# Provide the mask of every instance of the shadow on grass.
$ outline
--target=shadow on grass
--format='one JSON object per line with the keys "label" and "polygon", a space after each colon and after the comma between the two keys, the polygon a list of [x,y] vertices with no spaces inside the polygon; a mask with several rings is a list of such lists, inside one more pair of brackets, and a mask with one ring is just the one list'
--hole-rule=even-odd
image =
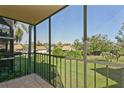
{"label": "shadow on grass", "polygon": [[[108,79],[110,79],[114,81],[115,83],[116,81],[116,84],[110,85],[109,84],[111,82],[108,82],[108,86],[109,85],[108,87],[113,88],[119,88],[124,87],[123,85],[124,85],[122,81],[122,79],[124,76],[124,74],[120,73],[123,71],[124,71],[124,69],[120,68],[116,68],[110,67],[108,69]],[[103,67],[101,68],[96,68],[96,70],[92,69],[90,70],[93,70],[107,78],[107,70],[105,66],[105,68]]]}

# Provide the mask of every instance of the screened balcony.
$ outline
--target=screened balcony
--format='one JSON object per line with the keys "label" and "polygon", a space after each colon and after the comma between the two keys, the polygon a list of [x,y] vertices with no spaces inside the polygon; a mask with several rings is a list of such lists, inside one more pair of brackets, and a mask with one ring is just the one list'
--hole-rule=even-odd
{"label": "screened balcony", "polygon": [[[102,59],[97,60],[97,55],[95,59],[96,60],[90,60],[88,57],[89,53],[88,55],[87,28],[87,15],[88,17],[87,10],[87,6],[81,6],[82,8],[82,20],[83,35],[82,33],[83,38],[83,42],[82,48],[83,52],[82,57],[84,58],[71,58],[63,55],[56,55],[52,54],[52,42],[51,38],[52,34],[52,17],[56,14],[69,7],[69,6],[58,5],[58,6],[44,6],[40,5],[42,6],[0,6],[0,17],[8,19],[3,21],[8,24],[11,29],[10,28],[11,32],[14,28],[10,26],[11,24],[15,24],[16,22],[17,21],[25,23],[28,25],[28,31],[27,44],[28,46],[26,50],[22,50],[21,45],[15,45],[15,48],[14,45],[14,38],[10,38],[11,37],[3,38],[1,35],[0,38],[1,40],[6,39],[7,42],[8,38],[10,40],[11,50],[12,55],[11,58],[7,57],[5,58],[1,58],[0,61],[1,63],[5,62],[9,62],[9,60],[13,60],[11,65],[10,63],[6,68],[4,63],[4,65],[0,65],[0,87],[9,88],[13,87],[24,88],[54,88],[52,87],[61,88],[80,88],[95,87],[93,88],[100,87],[124,87],[123,77],[124,71],[123,73],[124,64],[120,63],[114,63],[106,61],[100,60]],[[38,32],[37,27],[38,25],[47,20],[48,24],[47,23],[48,35],[48,48],[47,52],[46,50],[43,46],[41,47],[37,47],[37,36],[38,38],[37,30]],[[63,50],[65,53],[69,47],[70,46],[66,46]],[[16,49],[16,53],[14,52],[14,48]],[[39,53],[37,50],[38,48],[40,51]],[[13,20],[12,23],[9,20]],[[41,53],[42,49],[44,51]],[[13,33],[12,36],[13,37]]]}

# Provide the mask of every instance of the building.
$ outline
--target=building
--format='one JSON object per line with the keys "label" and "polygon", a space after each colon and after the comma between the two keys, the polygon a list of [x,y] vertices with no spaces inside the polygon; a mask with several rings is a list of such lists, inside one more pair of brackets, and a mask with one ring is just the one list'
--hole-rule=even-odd
{"label": "building", "polygon": [[47,51],[48,51],[46,47],[42,45],[38,45],[37,47],[36,45],[36,52],[39,53],[47,53]]}
{"label": "building", "polygon": [[4,45],[2,44],[0,44],[0,49],[3,49],[4,47]]}
{"label": "building", "polygon": [[14,51],[17,52],[23,52],[24,50],[23,45],[21,44],[15,44],[14,47]]}
{"label": "building", "polygon": [[63,44],[62,49],[62,50],[66,52],[67,51],[69,51],[73,50],[72,45],[70,44]]}

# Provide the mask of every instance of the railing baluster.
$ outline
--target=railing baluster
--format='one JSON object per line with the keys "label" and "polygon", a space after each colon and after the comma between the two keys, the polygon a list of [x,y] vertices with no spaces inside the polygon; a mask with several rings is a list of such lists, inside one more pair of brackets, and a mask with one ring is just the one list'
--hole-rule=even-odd
{"label": "railing baluster", "polygon": [[24,54],[25,61],[25,76],[27,74],[27,70],[26,69],[27,68],[26,65],[27,67],[26,62],[26,54]]}
{"label": "railing baluster", "polygon": [[43,55],[42,66],[42,76],[44,79],[44,53]]}
{"label": "railing baluster", "polygon": [[120,84],[120,88],[123,88],[123,83],[122,79],[123,81],[123,76],[122,72],[123,68],[120,68],[120,77],[119,84],[120,82],[119,86]]}
{"label": "railing baluster", "polygon": [[46,55],[44,55],[44,79],[46,79],[46,73],[47,75],[46,71],[47,67],[46,69]]}
{"label": "railing baluster", "polygon": [[55,87],[55,67],[54,56],[53,57],[53,84]]}
{"label": "railing baluster", "polygon": [[62,74],[62,59],[60,57],[60,78]]}
{"label": "railing baluster", "polygon": [[37,74],[39,74],[39,57],[37,52]]}
{"label": "railing baluster", "polygon": [[39,54],[40,56],[40,65],[39,63],[40,67],[40,74],[39,74],[41,77],[41,53]]}
{"label": "railing baluster", "polygon": [[47,55],[45,55],[45,78],[47,81]]}
{"label": "railing baluster", "polygon": [[48,75],[47,77],[48,72],[47,71],[48,71],[47,64],[48,66],[47,61],[47,54],[45,57],[46,62],[45,60],[46,63],[45,64],[46,72],[45,70],[45,77],[47,81],[48,79]]}
{"label": "railing baluster", "polygon": [[35,68],[36,74],[37,72],[37,52],[36,54],[36,59]]}
{"label": "railing baluster", "polygon": [[19,67],[20,77],[21,75],[21,55],[20,53],[20,57],[19,60],[20,58],[19,63]]}
{"label": "railing baluster", "polygon": [[31,56],[30,63],[31,61],[30,66],[30,71],[32,74],[32,53],[30,54]]}
{"label": "railing baluster", "polygon": [[[62,80],[62,58],[60,56],[60,80]],[[63,87],[62,85],[61,87]]]}
{"label": "railing baluster", "polygon": [[35,66],[36,70],[35,68],[36,72],[37,74],[38,72],[37,66],[38,68],[37,63],[38,65],[37,60],[37,52],[36,55],[36,61]]}
{"label": "railing baluster", "polygon": [[76,60],[76,88],[78,88],[78,60]]}
{"label": "railing baluster", "polygon": [[45,78],[47,81],[47,55],[45,53]]}
{"label": "railing baluster", "polygon": [[[9,69],[5,67],[4,69],[5,73],[6,71],[9,76],[10,74],[10,73]],[[9,59],[10,64],[9,62],[8,66],[11,67],[11,62],[10,61]],[[12,68],[11,68],[11,72],[12,72]],[[4,75],[3,74],[3,76],[4,76]]]}
{"label": "railing baluster", "polygon": [[46,75],[46,80],[48,80],[48,55],[46,55],[46,73],[45,71]]}
{"label": "railing baluster", "polygon": [[72,61],[70,59],[70,89],[72,86]]}
{"label": "railing baluster", "polygon": [[96,88],[96,63],[94,63],[94,88]]}
{"label": "railing baluster", "polygon": [[40,53],[38,53],[38,72],[40,76]]}
{"label": "railing baluster", "polygon": [[45,59],[45,55],[43,55],[43,77],[44,79],[44,74],[45,70],[44,65]]}
{"label": "railing baluster", "polygon": [[27,59],[26,57],[27,61],[26,59],[27,63],[25,64],[27,64],[26,68],[27,66],[27,75],[28,73],[28,54],[26,54]]}
{"label": "railing baluster", "polygon": [[43,54],[42,55],[42,65],[41,68],[42,66],[41,70],[42,68],[41,72],[42,72],[41,74],[43,78]]}
{"label": "railing baluster", "polygon": [[44,54],[43,66],[43,76],[45,79],[45,56]]}
{"label": "railing baluster", "polygon": [[14,63],[13,65],[14,67],[14,72],[13,70],[14,74],[14,79],[16,76],[16,67],[15,69],[16,65],[15,60],[16,62],[15,58],[15,54],[14,56],[14,61],[13,59]]}
{"label": "railing baluster", "polygon": [[32,72],[32,53],[30,53],[31,58],[30,59],[30,75]]}
{"label": "railing baluster", "polygon": [[108,65],[106,65],[106,86],[108,89]]}
{"label": "railing baluster", "polygon": [[46,80],[46,55],[44,55],[44,76]]}
{"label": "railing baluster", "polygon": [[65,65],[64,63],[65,67],[65,89],[66,87],[66,58],[65,61]]}
{"label": "railing baluster", "polygon": [[48,60],[49,56],[47,55],[46,54],[47,58],[47,62],[46,60],[47,64],[46,63],[47,72],[46,70],[47,74],[46,72],[47,80],[49,80],[49,61],[48,63],[49,58]]}
{"label": "railing baluster", "polygon": [[57,88],[57,84],[58,80],[57,81],[58,77],[57,66],[58,66],[57,57],[56,58],[56,76],[55,85]]}

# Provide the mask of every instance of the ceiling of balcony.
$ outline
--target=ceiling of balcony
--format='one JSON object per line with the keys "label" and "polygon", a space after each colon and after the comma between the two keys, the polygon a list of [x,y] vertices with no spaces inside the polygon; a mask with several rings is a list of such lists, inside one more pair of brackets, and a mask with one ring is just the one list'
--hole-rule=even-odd
{"label": "ceiling of balcony", "polygon": [[32,24],[36,24],[42,20],[46,19],[47,18],[53,14],[61,9],[62,9],[66,6],[64,5],[1,5],[0,8],[0,16],[1,16],[13,19],[24,22]]}

